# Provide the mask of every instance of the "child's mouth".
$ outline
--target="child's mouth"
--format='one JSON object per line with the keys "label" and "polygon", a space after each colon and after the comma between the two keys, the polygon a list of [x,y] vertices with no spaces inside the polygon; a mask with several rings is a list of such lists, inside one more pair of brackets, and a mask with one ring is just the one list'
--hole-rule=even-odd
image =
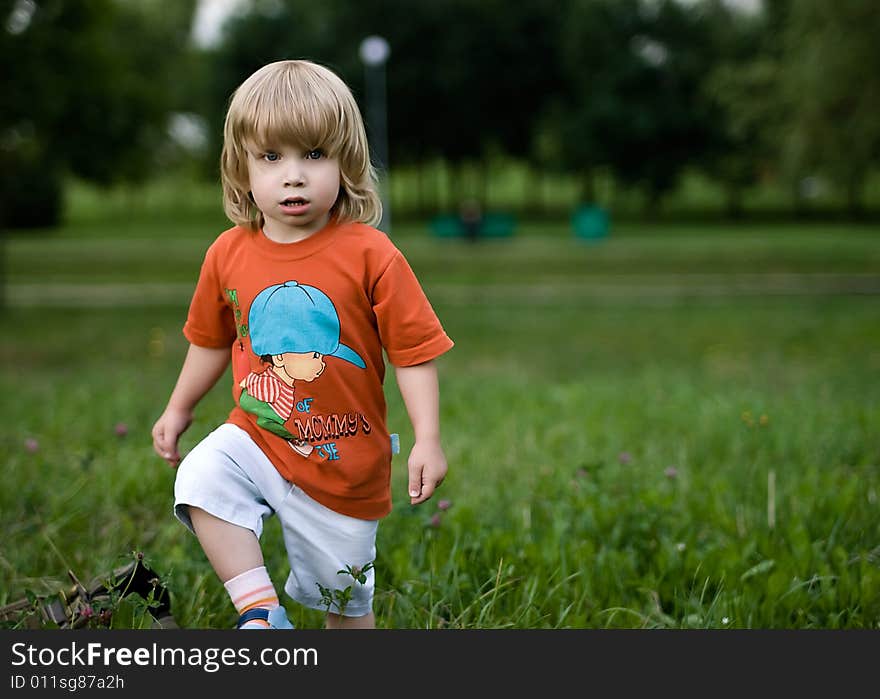
{"label": "child's mouth", "polygon": [[283,212],[290,214],[298,214],[303,213],[309,208],[309,200],[299,197],[292,197],[284,200],[279,204]]}

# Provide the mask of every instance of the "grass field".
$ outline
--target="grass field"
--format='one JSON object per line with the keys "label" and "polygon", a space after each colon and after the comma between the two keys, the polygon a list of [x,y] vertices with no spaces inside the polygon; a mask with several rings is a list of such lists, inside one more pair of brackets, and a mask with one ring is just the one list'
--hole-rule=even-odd
{"label": "grass field", "polygon": [[[564,223],[522,225],[512,240],[475,245],[431,239],[426,225],[405,224],[393,236],[418,273],[456,346],[441,362],[443,431],[451,472],[436,500],[411,509],[405,494],[405,454],[395,457],[394,510],[378,529],[376,623],[387,628],[880,628],[880,230],[867,226],[620,225],[600,244],[577,241]],[[68,568],[88,579],[140,550],[169,581],[176,619],[185,627],[229,628],[235,612],[195,541],[170,515],[173,472],[152,454],[149,431],[168,397],[186,346],[179,332],[203,251],[223,225],[220,217],[152,220],[141,212],[136,217],[80,220],[48,236],[32,233],[8,237],[5,247],[6,336],[2,344],[2,462],[0,604],[65,585]],[[225,380],[207,396],[182,444],[187,450],[229,411],[229,385]],[[287,573],[277,522],[264,535],[267,564],[279,588]],[[413,441],[393,379],[388,384],[390,426],[400,433],[404,453]],[[299,627],[321,627],[324,615],[286,601]]]}

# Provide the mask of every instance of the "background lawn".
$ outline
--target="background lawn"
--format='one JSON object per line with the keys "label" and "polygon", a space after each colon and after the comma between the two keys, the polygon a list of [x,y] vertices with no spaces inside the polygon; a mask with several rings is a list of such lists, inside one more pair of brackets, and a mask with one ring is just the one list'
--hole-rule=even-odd
{"label": "background lawn", "polygon": [[[417,272],[456,347],[441,360],[442,418],[450,475],[435,499],[414,509],[407,503],[405,455],[413,439],[391,374],[387,384],[391,429],[400,433],[403,453],[394,459],[394,512],[379,526],[376,611],[379,627],[441,628],[540,627],[880,628],[880,240],[876,226],[822,225],[620,224],[603,243],[578,242],[564,223],[521,224],[512,240],[475,244],[431,238],[427,223],[396,224],[392,235]],[[153,454],[149,433],[173,386],[186,345],[180,330],[204,249],[224,225],[221,217],[151,217],[143,206],[129,216],[82,218],[51,234],[37,231],[6,238],[5,248],[6,333],[2,345],[2,493],[0,497],[0,604],[65,585],[68,568],[86,580],[139,550],[169,581],[176,619],[185,627],[229,628],[236,614],[195,541],[171,515],[173,472]],[[230,386],[226,379],[204,401],[182,445],[187,450],[228,413]],[[266,561],[280,590],[288,570],[276,522],[264,534]],[[299,627],[320,627],[324,616],[284,600]]]}

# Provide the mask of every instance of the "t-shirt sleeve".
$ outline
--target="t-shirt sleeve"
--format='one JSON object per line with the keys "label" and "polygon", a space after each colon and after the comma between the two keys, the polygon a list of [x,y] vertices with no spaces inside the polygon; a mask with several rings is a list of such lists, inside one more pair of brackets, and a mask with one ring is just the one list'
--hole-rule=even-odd
{"label": "t-shirt sleeve", "polygon": [[429,361],[448,351],[454,344],[444,330],[414,273],[402,254],[397,252],[374,285],[372,299],[381,342],[391,363],[396,366],[411,366]]}
{"label": "t-shirt sleeve", "polygon": [[226,300],[216,267],[214,251],[209,249],[203,262],[197,284],[191,302],[186,322],[183,329],[183,334],[192,344],[203,347],[218,348],[231,346],[236,337],[235,322],[233,312]]}

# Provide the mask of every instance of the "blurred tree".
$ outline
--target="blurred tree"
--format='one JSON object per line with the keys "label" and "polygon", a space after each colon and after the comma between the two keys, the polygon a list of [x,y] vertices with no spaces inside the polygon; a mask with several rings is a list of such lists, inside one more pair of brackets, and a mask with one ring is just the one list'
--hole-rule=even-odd
{"label": "blurred tree", "polygon": [[752,15],[734,11],[721,0],[707,0],[703,6],[717,56],[717,65],[707,77],[702,94],[708,102],[709,124],[711,137],[707,148],[701,155],[701,164],[704,171],[719,182],[726,189],[728,213],[735,217],[742,214],[742,193],[745,188],[776,172],[785,125],[785,105],[779,91],[781,49],[778,39],[780,2],[776,2],[775,9]]}
{"label": "blurred tree", "polygon": [[167,117],[181,93],[177,83],[185,74],[185,52],[195,0],[169,4],[153,0],[137,3],[118,0],[17,0],[4,2],[0,14],[5,24],[0,33],[0,60],[7,68],[0,96],[0,225],[11,227],[48,226],[55,224],[61,213],[63,179],[69,173],[103,184],[120,180],[139,181],[152,173],[167,134]]}
{"label": "blurred tree", "polygon": [[868,0],[838,0],[832,4],[825,0],[800,0],[791,3],[789,19],[783,39],[782,86],[790,112],[790,128],[785,161],[794,173],[821,172],[844,190],[850,213],[858,215],[862,212],[865,179],[880,158],[880,17],[875,3]]}
{"label": "blurred tree", "polygon": [[568,0],[562,37],[567,88],[557,101],[554,113],[559,116],[560,154],[571,171],[585,173],[584,199],[591,200],[590,174],[597,166],[608,166],[621,183],[640,186],[646,191],[648,208],[654,210],[662,195],[674,187],[683,169],[694,162],[710,141],[710,112],[700,88],[713,64],[712,36],[705,26],[704,15],[671,0]]}

